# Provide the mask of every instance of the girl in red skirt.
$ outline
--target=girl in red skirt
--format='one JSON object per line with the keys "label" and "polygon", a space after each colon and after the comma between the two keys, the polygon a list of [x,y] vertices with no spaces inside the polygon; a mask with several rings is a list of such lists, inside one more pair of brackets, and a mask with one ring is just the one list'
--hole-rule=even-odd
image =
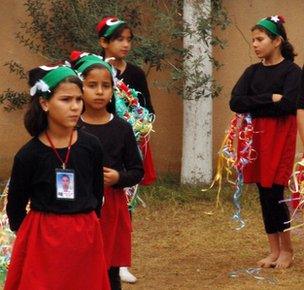
{"label": "girl in red skirt", "polygon": [[252,65],[247,68],[233,89],[230,104],[231,110],[238,113],[250,112],[253,119],[253,124],[255,133],[253,139],[253,147],[257,152],[257,159],[252,163],[246,166],[244,170],[244,182],[249,183],[256,183],[258,188],[264,223],[270,247],[270,254],[265,258],[257,262],[260,267],[268,267],[287,268],[292,264],[293,252],[289,231],[283,231],[290,227],[289,220],[289,213],[287,204],[278,202],[284,199],[284,188],[288,183],[292,170],[295,153],[296,137],[296,103],[300,93],[301,69],[293,62],[295,55],[293,47],[288,41],[285,29],[283,25],[284,21],[282,17],[275,15],[260,20],[252,29],[253,49],[261,62]]}
{"label": "girl in red skirt", "polygon": [[[100,211],[103,192],[102,162],[103,158],[102,148],[98,139],[82,131],[74,130],[83,108],[82,97],[82,82],[71,68],[64,66],[50,67],[42,66],[30,71],[29,76],[30,91],[32,98],[25,116],[25,127],[33,138],[21,148],[15,157],[12,172],[8,195],[7,212],[11,230],[16,232],[16,238],[4,290],[65,290],[69,289],[78,290],[110,290],[104,255],[102,237],[98,218]],[[29,201],[31,210],[26,214],[26,208]]]}
{"label": "girl in red skirt", "polygon": [[133,130],[130,124],[115,115],[115,104],[113,92],[114,88],[113,67],[99,56],[85,53],[80,54],[72,53],[72,60],[74,68],[80,73],[84,80],[83,82],[85,110],[81,117],[79,124],[81,129],[98,137],[102,144],[104,152],[104,171],[105,201],[101,215],[101,227],[104,239],[104,246],[106,258],[109,269],[109,275],[112,290],[121,289],[119,273],[119,267],[123,266],[127,267],[131,265],[131,222],[125,194],[122,188],[132,186],[140,182],[143,176],[143,167]]}
{"label": "girl in red skirt", "polygon": [[[154,108],[153,108],[147,82],[144,71],[142,69],[135,65],[125,61],[125,59],[130,51],[132,44],[133,34],[131,29],[126,22],[115,17],[104,17],[99,23],[96,28],[99,40],[99,44],[103,51],[103,56],[106,58],[115,58],[110,62],[118,71],[117,78],[123,80],[131,88],[139,92],[138,97],[140,105],[146,108],[151,113],[155,114]],[[150,146],[149,138],[142,138],[139,144],[144,166],[144,177],[140,183],[142,185],[147,186],[153,184],[157,178]],[[123,267],[120,270],[120,274],[123,281],[131,283],[135,283],[137,279],[134,275],[129,272],[127,268]]]}

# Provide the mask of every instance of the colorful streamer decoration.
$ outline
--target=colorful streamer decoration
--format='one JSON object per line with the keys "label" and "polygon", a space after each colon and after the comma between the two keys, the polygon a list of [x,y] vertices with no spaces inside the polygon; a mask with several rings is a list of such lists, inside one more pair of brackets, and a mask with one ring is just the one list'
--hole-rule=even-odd
{"label": "colorful streamer decoration", "polygon": [[[297,201],[297,205],[292,214],[290,220],[285,222],[285,224],[288,224],[294,221],[295,221],[295,217],[297,216],[297,213],[301,212],[302,214],[302,219],[304,220],[303,206],[304,204],[304,158],[303,158],[299,161],[295,162],[293,169],[293,171],[290,179],[289,180],[288,186],[293,196],[290,198],[279,201],[279,203]],[[287,231],[295,229],[304,226],[304,221],[303,223],[296,225],[295,225],[283,231]]]}
{"label": "colorful streamer decoration", "polygon": [[0,285],[4,283],[5,281],[6,276],[11,256],[12,248],[15,237],[15,235],[9,228],[8,218],[5,212],[5,208],[7,199],[7,194],[8,192],[9,180],[3,192],[0,197]]}
{"label": "colorful streamer decoration", "polygon": [[137,185],[130,187],[124,189],[126,197],[127,197],[127,202],[129,210],[130,211],[133,213],[135,210],[138,204],[141,203],[144,208],[146,208],[146,203],[141,199],[139,195],[138,184]]}
{"label": "colorful streamer decoration", "polygon": [[116,112],[118,116],[126,120],[132,126],[136,139],[138,142],[143,138],[148,137],[153,130],[153,123],[155,119],[155,115],[151,113],[145,108],[140,105],[138,99],[138,95],[140,92],[130,88],[121,80],[119,80],[116,85],[115,96],[115,100]]}
{"label": "colorful streamer decoration", "polygon": [[[230,126],[224,139],[219,152],[216,174],[209,188],[201,190],[204,191],[209,190],[218,182],[218,188],[216,200],[216,207],[221,206],[220,199],[220,193],[222,188],[223,176],[225,175],[228,183],[235,185],[236,188],[232,198],[235,211],[232,218],[239,224],[236,228],[238,230],[242,229],[245,225],[245,223],[241,216],[241,207],[240,203],[243,189],[243,170],[246,165],[256,160],[257,154],[252,145],[254,131],[250,114],[236,114],[230,122]],[[236,177],[235,181],[232,180]]]}
{"label": "colorful streamer decoration", "polygon": [[[116,84],[115,95],[115,107],[117,115],[122,118],[126,120],[132,126],[134,134],[139,145],[143,139],[146,143],[151,132],[153,131],[153,123],[155,120],[155,115],[151,113],[145,108],[141,106],[138,100],[138,95],[140,92],[130,88],[122,80],[118,80]],[[145,208],[146,206],[145,202],[140,198],[138,190],[138,185],[128,188],[124,189],[127,198],[128,208],[132,213],[140,202]],[[138,152],[141,152],[140,148]]]}

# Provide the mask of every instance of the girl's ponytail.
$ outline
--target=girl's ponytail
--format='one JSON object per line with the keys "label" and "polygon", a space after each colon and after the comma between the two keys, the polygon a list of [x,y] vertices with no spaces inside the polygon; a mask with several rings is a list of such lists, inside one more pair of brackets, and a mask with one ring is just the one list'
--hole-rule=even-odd
{"label": "girl's ponytail", "polygon": [[294,48],[291,43],[287,40],[286,40],[282,42],[281,49],[281,53],[284,58],[291,61],[294,61],[295,56],[297,56],[297,55],[294,50]]}
{"label": "girl's ponytail", "polygon": [[24,124],[26,129],[32,137],[37,136],[38,136],[46,129],[48,125],[47,116],[46,112],[43,111],[39,101],[39,96],[35,96],[31,98],[27,112],[25,113],[24,120]]}
{"label": "girl's ponytail", "polygon": [[[40,94],[36,93],[31,99],[24,117],[24,125],[29,134],[34,137],[39,135],[46,129],[48,124],[46,112],[43,111],[39,101]],[[38,67],[29,71],[28,76],[29,76],[28,83],[30,87],[34,86],[37,81],[45,76],[48,72]]]}

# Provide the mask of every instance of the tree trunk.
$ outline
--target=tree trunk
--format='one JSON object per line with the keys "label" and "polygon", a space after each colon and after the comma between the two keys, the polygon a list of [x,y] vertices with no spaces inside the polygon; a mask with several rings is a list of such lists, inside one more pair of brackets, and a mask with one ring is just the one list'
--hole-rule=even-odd
{"label": "tree trunk", "polygon": [[[181,180],[183,184],[188,183],[192,184],[199,183],[207,183],[211,181],[212,175],[212,97],[201,97],[195,100],[194,96],[184,96],[185,98],[183,102],[183,152],[182,157]],[[192,58],[185,60],[184,65],[189,67],[196,56],[205,56],[201,69],[201,73],[212,76],[212,65],[207,53],[211,53],[211,46],[207,47],[203,42],[198,40],[194,36],[184,38],[184,48],[191,47]],[[184,21],[194,28],[197,12],[191,0],[184,0],[184,5],[183,9],[184,15]],[[203,9],[210,11],[210,0],[202,0]],[[186,84],[190,84],[191,80],[186,80]],[[210,86],[205,89],[210,91]],[[189,100],[188,101],[189,97],[193,99]]]}

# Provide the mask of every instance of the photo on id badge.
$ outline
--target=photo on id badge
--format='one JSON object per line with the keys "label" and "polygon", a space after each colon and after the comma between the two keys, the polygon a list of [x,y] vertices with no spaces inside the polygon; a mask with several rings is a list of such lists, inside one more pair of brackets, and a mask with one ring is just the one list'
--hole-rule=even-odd
{"label": "photo on id badge", "polygon": [[56,169],[56,195],[57,199],[74,200],[75,198],[75,178],[74,171],[70,170]]}

